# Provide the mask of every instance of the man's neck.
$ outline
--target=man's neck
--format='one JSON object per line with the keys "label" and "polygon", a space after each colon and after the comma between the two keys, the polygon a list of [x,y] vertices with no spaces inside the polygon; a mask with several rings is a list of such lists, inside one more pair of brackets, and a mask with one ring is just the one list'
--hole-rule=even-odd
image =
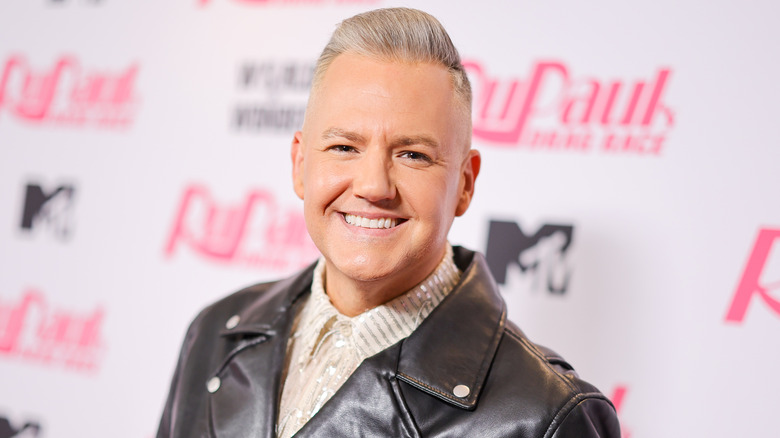
{"label": "man's neck", "polygon": [[408,286],[402,283],[376,280],[363,282],[353,281],[339,281],[338,276],[332,274],[333,270],[326,269],[325,280],[325,290],[333,306],[342,314],[349,317],[353,317],[387,302],[402,294],[424,279],[424,277]]}
{"label": "man's neck", "polygon": [[441,260],[424,271],[424,275],[412,276],[397,275],[393,277],[367,281],[360,281],[343,275],[329,263],[326,263],[325,278],[324,284],[326,293],[334,307],[342,314],[349,317],[354,317],[389,301],[412,289],[436,270]]}

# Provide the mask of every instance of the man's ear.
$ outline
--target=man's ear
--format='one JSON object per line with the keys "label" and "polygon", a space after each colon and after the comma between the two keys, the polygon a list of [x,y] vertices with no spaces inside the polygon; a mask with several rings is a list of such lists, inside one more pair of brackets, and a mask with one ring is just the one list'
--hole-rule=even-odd
{"label": "man's ear", "polygon": [[304,157],[302,138],[302,131],[297,131],[294,135],[291,147],[292,172],[294,191],[300,199],[304,199],[303,163]]}
{"label": "man's ear", "polygon": [[470,149],[463,164],[463,168],[461,172],[460,189],[460,195],[456,209],[455,216],[460,216],[464,214],[468,208],[473,197],[475,186],[475,182],[480,170],[481,162],[480,152],[474,149]]}

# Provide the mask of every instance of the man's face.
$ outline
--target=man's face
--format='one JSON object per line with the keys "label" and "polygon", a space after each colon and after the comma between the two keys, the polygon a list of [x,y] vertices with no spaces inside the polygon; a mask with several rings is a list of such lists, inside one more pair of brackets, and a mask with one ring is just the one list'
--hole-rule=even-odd
{"label": "man's face", "polygon": [[445,253],[446,238],[454,217],[465,212],[470,202],[480,162],[478,152],[469,149],[470,138],[468,116],[456,99],[448,72],[444,67],[432,64],[410,64],[379,61],[346,52],[336,57],[313,93],[302,132],[295,133],[292,150],[294,184],[297,195],[303,199],[306,224],[311,237],[327,261],[327,289],[343,287],[344,282],[400,293],[411,288],[433,271]]}

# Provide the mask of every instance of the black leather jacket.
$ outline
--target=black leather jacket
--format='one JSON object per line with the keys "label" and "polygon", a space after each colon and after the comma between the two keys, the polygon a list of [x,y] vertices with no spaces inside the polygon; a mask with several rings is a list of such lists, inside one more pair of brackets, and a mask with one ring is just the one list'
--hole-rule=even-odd
{"label": "black leather jacket", "polygon": [[[455,247],[455,262],[464,273],[458,285],[410,337],[366,360],[295,437],[620,437],[619,426],[613,405],[595,387],[579,379],[569,364],[551,351],[531,343],[515,325],[506,320],[506,307],[482,255]],[[293,318],[302,302],[299,298],[310,292],[313,265],[294,277],[281,281],[248,287],[212,305],[199,314],[187,333],[158,431],[158,437],[273,437],[278,410],[281,374]],[[457,385],[466,385],[469,394],[459,397],[452,392]]]}

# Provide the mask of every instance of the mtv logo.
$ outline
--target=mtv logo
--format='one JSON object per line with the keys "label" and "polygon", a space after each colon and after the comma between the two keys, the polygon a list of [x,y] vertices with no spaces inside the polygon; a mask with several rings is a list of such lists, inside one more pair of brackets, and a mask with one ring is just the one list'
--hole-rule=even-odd
{"label": "mtv logo", "polygon": [[55,236],[63,240],[71,236],[73,228],[73,209],[75,189],[73,185],[62,185],[51,191],[47,192],[38,184],[27,184],[25,192],[25,199],[21,222],[21,229],[30,232],[44,223]]}
{"label": "mtv logo", "polygon": [[567,291],[571,273],[567,263],[566,257],[572,241],[573,231],[573,225],[544,224],[534,234],[526,234],[517,223],[491,220],[489,227],[488,240],[486,252],[486,259],[494,277],[499,284],[506,284],[507,274],[511,267],[517,267],[523,276],[530,277],[532,289],[537,289],[543,280],[547,292],[558,294],[563,294]]}

